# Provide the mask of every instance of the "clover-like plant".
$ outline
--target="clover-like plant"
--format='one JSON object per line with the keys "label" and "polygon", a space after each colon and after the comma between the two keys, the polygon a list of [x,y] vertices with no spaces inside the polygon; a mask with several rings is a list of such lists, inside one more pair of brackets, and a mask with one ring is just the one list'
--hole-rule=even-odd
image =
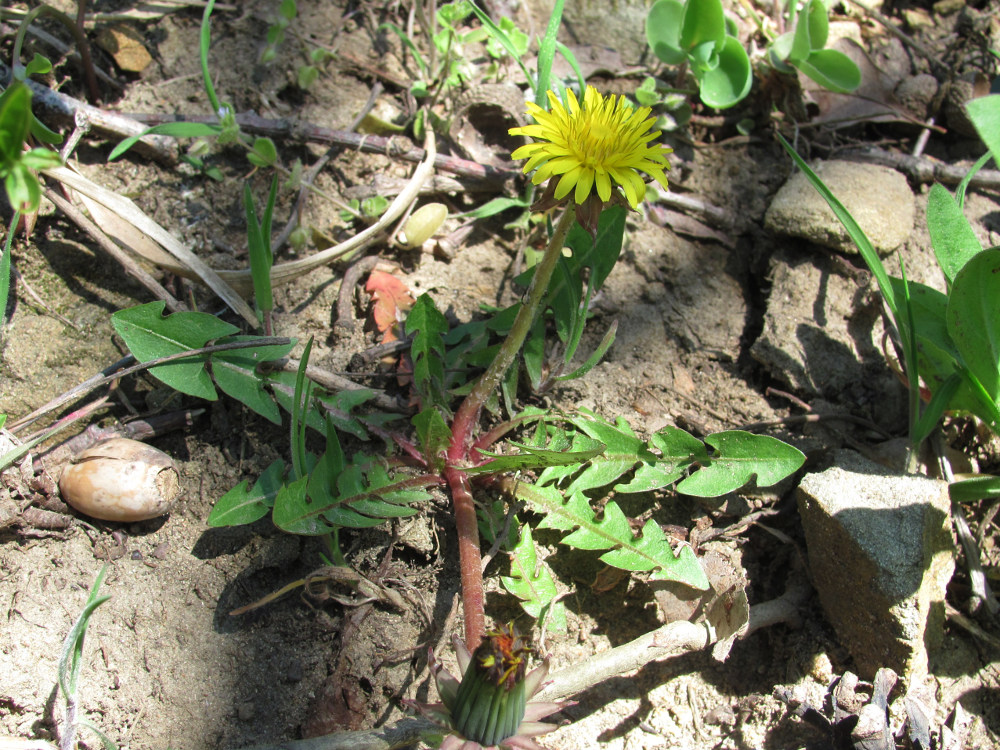
{"label": "clover-like plant", "polygon": [[829,35],[828,4],[823,0],[809,0],[799,11],[798,0],[790,0],[788,7],[788,22],[794,28],[778,37],[768,46],[768,59],[775,69],[783,73],[793,74],[797,69],[822,86],[834,92],[849,93],[857,89],[861,80],[860,70],[850,58],[839,50],[825,49]]}
{"label": "clover-like plant", "polygon": [[720,109],[731,107],[747,96],[752,84],[752,68],[746,51],[736,36],[735,24],[724,14],[721,0],[657,0],[651,7],[646,20],[646,33],[648,42],[655,55],[667,65],[687,65],[698,82],[701,99],[706,105]]}

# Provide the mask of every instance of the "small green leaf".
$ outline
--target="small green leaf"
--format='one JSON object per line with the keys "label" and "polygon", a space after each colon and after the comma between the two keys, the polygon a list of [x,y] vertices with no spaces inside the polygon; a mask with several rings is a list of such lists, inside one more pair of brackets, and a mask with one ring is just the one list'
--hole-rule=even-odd
{"label": "small green leaf", "polygon": [[829,32],[828,9],[822,0],[810,0],[805,11],[805,20],[800,13],[799,20],[800,25],[805,21],[808,27],[810,50],[815,51],[822,49],[826,46]]}
{"label": "small green leaf", "polygon": [[43,75],[49,72],[52,68],[51,62],[45,57],[36,52],[31,60],[26,67],[24,73],[26,77],[37,75]]}
{"label": "small green leaf", "polygon": [[845,54],[837,50],[827,49],[813,51],[807,59],[794,62],[795,66],[811,79],[831,91],[839,93],[851,93],[857,89],[861,82],[861,73],[857,65]]}
{"label": "small green leaf", "polygon": [[982,246],[972,227],[957,202],[948,190],[936,182],[929,191],[926,217],[927,225],[935,255],[949,285],[953,283],[955,276],[971,258],[982,250]]}
{"label": "small green leaf", "polygon": [[662,531],[654,521],[647,522],[638,538],[634,537],[628,522],[615,502],[610,501],[605,505],[603,518],[598,521],[585,496],[576,492],[566,498],[552,487],[541,487],[518,483],[516,490],[517,496],[528,502],[534,510],[546,514],[537,527],[573,531],[562,539],[562,543],[581,549],[608,550],[600,559],[610,565],[628,570],[651,572],[656,580],[676,580],[701,590],[709,588],[707,578],[690,547],[684,544],[676,555]]}
{"label": "small green leaf", "polygon": [[308,474],[293,482],[282,486],[276,494],[272,518],[277,527],[288,533],[310,536],[316,536],[332,532],[336,527],[329,524],[323,519],[321,513],[316,512],[307,495],[307,488],[310,478]]}
{"label": "small green leaf", "polygon": [[749,58],[741,43],[735,37],[726,37],[719,53],[719,64],[715,69],[701,75],[700,80],[700,96],[706,105],[719,109],[731,107],[747,96],[752,84],[752,71]]}
{"label": "small green leaf", "polygon": [[436,407],[430,406],[412,417],[412,422],[417,432],[418,445],[421,454],[433,471],[441,471],[444,467],[444,455],[451,441],[451,430]]}
{"label": "small green leaf", "polygon": [[[821,48],[826,45],[814,45],[810,37],[811,27],[809,17],[816,4],[816,0],[810,0],[798,15],[796,24],[793,34],[793,42],[787,59],[793,63],[806,59],[814,49]],[[825,7],[823,11],[825,15]]]}
{"label": "small green leaf", "polygon": [[206,523],[211,527],[235,526],[253,523],[266,515],[273,506],[277,495],[281,488],[285,465],[281,459],[277,459],[268,466],[255,483],[251,490],[247,490],[249,482],[245,480],[232,489],[216,502]]}
{"label": "small green leaf", "polygon": [[108,162],[113,161],[128,150],[145,135],[164,135],[179,138],[195,137],[193,138],[217,136],[222,132],[223,128],[218,125],[190,122],[170,122],[148,128],[138,135],[127,138],[120,142],[112,151],[108,157]]}
{"label": "small green leaf", "polygon": [[414,386],[426,406],[447,404],[448,400],[444,391],[445,375],[445,353],[444,336],[448,330],[447,318],[437,309],[430,295],[422,294],[418,298],[408,314],[405,325],[406,335],[412,337],[411,356],[413,363]]}
{"label": "small green leaf", "polygon": [[640,463],[636,469],[632,480],[625,484],[616,486],[616,492],[623,493],[647,492],[667,487],[681,479],[694,462],[707,463],[709,459],[705,446],[701,441],[679,428],[668,426],[653,435],[647,446],[658,454],[654,460]]}
{"label": "small green leaf", "polygon": [[46,148],[35,148],[22,154],[20,161],[26,167],[30,169],[37,170],[47,169],[56,167],[62,164],[60,155],[56,152]]}
{"label": "small green leaf", "polygon": [[678,0],[657,0],[651,7],[646,19],[646,34],[647,40],[654,54],[663,62],[669,65],[678,65],[686,59],[686,51],[681,48],[680,33],[684,12],[684,5]]}
{"label": "small green leaf", "polygon": [[[352,413],[355,408],[374,399],[377,395],[374,391],[367,389],[357,389],[355,390],[342,390],[330,395],[319,395],[318,400],[323,404],[326,414],[326,418],[332,422],[336,429],[348,434],[352,434],[360,440],[368,440],[369,436],[367,431],[356,416]],[[373,416],[368,417],[369,423],[376,424],[394,419],[394,415],[385,415],[381,421]]]}
{"label": "small green leaf", "polygon": [[282,0],[282,1],[279,7],[279,13],[282,18],[290,22],[296,18],[297,14],[297,7],[296,0]]}
{"label": "small green leaf", "polygon": [[721,0],[686,0],[680,34],[680,47],[690,52],[701,45],[708,45],[712,47],[719,47],[724,43],[726,35],[725,18]]}
{"label": "small green leaf", "polygon": [[522,452],[511,454],[496,454],[485,451],[479,451],[484,455],[494,459],[479,466],[466,468],[468,474],[493,474],[512,471],[536,470],[556,466],[578,466],[601,454],[607,448],[603,443],[581,436],[573,445],[571,450],[551,450],[522,444],[512,441],[507,443]]}
{"label": "small green leaf", "polygon": [[303,65],[298,68],[297,73],[297,83],[298,87],[304,90],[308,90],[318,80],[320,73],[319,69],[313,65]]}
{"label": "small green leaf", "polygon": [[369,218],[376,218],[382,215],[388,207],[388,200],[383,196],[378,195],[367,198],[361,201],[360,206],[362,213]]}
{"label": "small green leaf", "polygon": [[4,181],[8,200],[14,209],[23,213],[31,213],[37,209],[41,198],[41,189],[37,178],[22,162],[16,162],[10,166]]}
{"label": "small green leaf", "polygon": [[254,140],[251,151],[248,152],[247,158],[254,166],[261,167],[271,166],[277,163],[277,152],[276,147],[272,139],[268,137],[259,137]]}
{"label": "small green leaf", "polygon": [[0,169],[18,160],[22,150],[22,145],[29,134],[32,117],[31,108],[31,90],[22,82],[15,82],[0,96]]}
{"label": "small green leaf", "polygon": [[770,486],[789,476],[800,468],[806,457],[797,449],[771,436],[755,434],[743,431],[725,431],[708,436],[704,441],[717,450],[708,464],[678,484],[677,489],[681,493],[701,497],[716,497],[739,489],[755,478],[758,486]]}
{"label": "small green leaf", "polygon": [[770,62],[781,72],[790,73],[794,71],[792,67],[783,63],[788,60],[791,54],[795,38],[795,32],[791,31],[783,34],[773,41],[768,50]]}
{"label": "small green leaf", "polygon": [[461,216],[478,219],[485,218],[498,214],[511,208],[519,208],[526,209],[530,204],[523,199],[500,196],[493,199],[471,211],[465,212]]}

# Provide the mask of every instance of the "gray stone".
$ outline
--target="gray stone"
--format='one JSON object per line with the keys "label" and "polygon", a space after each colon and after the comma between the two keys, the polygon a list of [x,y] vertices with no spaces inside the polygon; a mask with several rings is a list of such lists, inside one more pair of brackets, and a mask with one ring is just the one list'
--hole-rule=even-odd
{"label": "gray stone", "polygon": [[943,634],[945,590],[953,572],[955,551],[951,533],[950,504],[946,483],[921,476],[896,474],[850,451],[837,451],[832,469],[807,475],[798,489],[798,505],[805,532],[812,577],[828,619],[851,654],[862,677],[870,679],[880,667],[889,667],[914,685],[928,674],[928,649],[940,644]]}
{"label": "gray stone", "polygon": [[[648,4],[643,0],[570,0],[564,4],[563,29],[560,34],[561,39],[575,49],[580,45],[594,45],[598,47],[613,47],[620,55],[620,59],[627,64],[636,64],[648,50],[645,32],[645,21],[648,14]],[[555,0],[527,0],[526,7],[539,34],[544,32],[552,13]],[[579,60],[580,64],[586,68],[586,60]]]}
{"label": "gray stone", "polygon": [[[881,166],[841,161],[827,161],[811,164],[814,171],[851,214],[881,256],[887,255],[904,243],[913,229],[915,211],[914,196],[903,176],[895,171]],[[765,215],[765,226],[775,233],[799,237],[847,253],[857,253],[857,249],[839,220],[802,172],[795,172],[776,194]]]}
{"label": "gray stone", "polygon": [[875,284],[860,288],[856,281],[845,277],[830,259],[818,253],[797,254],[779,249],[772,258],[770,272],[772,284],[761,333],[751,348],[751,355],[767,369],[772,376],[809,398],[821,397],[867,411],[873,419],[888,428],[905,416],[905,392],[886,364],[881,348],[883,328]]}

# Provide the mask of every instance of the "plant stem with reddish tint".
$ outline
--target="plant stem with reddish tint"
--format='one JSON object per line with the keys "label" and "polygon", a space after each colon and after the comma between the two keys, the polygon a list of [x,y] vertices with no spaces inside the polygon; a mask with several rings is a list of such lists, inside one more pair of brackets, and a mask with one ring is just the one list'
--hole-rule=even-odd
{"label": "plant stem with reddish tint", "polygon": [[553,272],[562,252],[566,237],[576,215],[571,205],[563,212],[542,258],[536,266],[532,282],[510,330],[493,361],[461,404],[452,422],[452,438],[447,457],[448,467],[444,472],[452,494],[458,536],[466,646],[472,651],[477,648],[485,631],[484,599],[481,555],[475,506],[467,474],[461,468],[468,462],[473,436],[483,405],[496,390],[509,368],[514,362],[539,312]]}

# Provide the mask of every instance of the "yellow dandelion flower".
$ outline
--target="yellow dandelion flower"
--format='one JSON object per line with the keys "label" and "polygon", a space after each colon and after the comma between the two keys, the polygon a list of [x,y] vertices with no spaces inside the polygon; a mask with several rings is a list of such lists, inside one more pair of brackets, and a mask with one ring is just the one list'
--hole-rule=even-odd
{"label": "yellow dandelion flower", "polygon": [[652,129],[655,121],[647,107],[633,109],[622,96],[602,96],[592,86],[587,86],[581,107],[573,92],[567,89],[568,111],[552,91],[547,92],[552,111],[547,111],[532,102],[526,106],[535,124],[510,129],[510,134],[531,137],[538,141],[520,147],[513,152],[512,159],[528,159],[522,170],[526,173],[538,168],[531,182],[538,184],[558,176],[553,197],[559,201],[572,191],[575,204],[585,204],[594,189],[602,202],[611,199],[613,181],[621,186],[630,205],[636,209],[645,196],[645,183],[639,172],[647,173],[666,189],[668,185],[664,170],[670,169],[665,156],[673,150],[660,144],[649,145],[661,132]]}

